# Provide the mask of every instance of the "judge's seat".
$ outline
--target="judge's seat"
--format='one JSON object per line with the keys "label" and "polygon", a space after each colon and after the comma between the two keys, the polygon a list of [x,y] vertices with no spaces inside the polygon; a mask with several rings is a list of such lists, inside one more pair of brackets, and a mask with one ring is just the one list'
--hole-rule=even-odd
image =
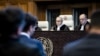
{"label": "judge's seat", "polygon": [[48,31],[49,30],[49,26],[48,21],[38,21],[38,26],[44,31]]}

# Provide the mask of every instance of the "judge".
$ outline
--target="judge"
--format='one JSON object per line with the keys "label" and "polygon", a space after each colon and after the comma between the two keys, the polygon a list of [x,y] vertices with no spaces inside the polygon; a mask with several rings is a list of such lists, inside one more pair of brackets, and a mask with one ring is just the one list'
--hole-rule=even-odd
{"label": "judge", "polygon": [[52,27],[52,30],[55,31],[69,31],[69,29],[67,25],[63,24],[63,19],[61,17],[57,17],[56,20],[56,25]]}
{"label": "judge", "polygon": [[90,24],[87,20],[87,16],[84,14],[82,14],[79,16],[80,24],[74,28],[76,29],[74,30],[79,31],[86,31],[90,29]]}

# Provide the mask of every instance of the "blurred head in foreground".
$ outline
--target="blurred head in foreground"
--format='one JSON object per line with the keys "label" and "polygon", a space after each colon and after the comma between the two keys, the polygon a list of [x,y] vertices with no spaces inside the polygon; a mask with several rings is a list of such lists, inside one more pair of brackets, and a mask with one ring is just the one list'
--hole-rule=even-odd
{"label": "blurred head in foreground", "polygon": [[91,16],[91,26],[90,33],[95,33],[100,34],[100,10],[98,10],[94,12]]}
{"label": "blurred head in foreground", "polygon": [[[24,18],[25,20],[24,15],[24,13],[21,9],[17,8],[7,8],[5,9],[0,11],[0,32],[1,36],[7,36],[8,37],[9,35],[9,37],[12,36],[16,36],[21,32],[23,28],[25,23]],[[6,38],[6,37],[5,37],[5,38]]]}

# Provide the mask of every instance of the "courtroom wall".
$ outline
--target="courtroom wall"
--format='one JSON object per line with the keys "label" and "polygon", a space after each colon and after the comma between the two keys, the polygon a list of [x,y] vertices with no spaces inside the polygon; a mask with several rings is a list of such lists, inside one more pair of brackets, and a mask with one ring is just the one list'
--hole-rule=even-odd
{"label": "courtroom wall", "polygon": [[[13,0],[15,1],[11,0],[0,0],[0,9],[2,9],[9,6],[19,7],[20,8],[24,11],[32,14],[38,17],[40,21],[42,21],[46,20],[46,10],[49,9],[60,9],[60,14],[65,14],[70,15],[68,14],[73,14],[73,8],[81,8],[88,7],[88,16],[89,18],[93,10],[94,12],[95,10],[100,8],[99,4],[100,5],[99,3],[76,3],[72,4],[68,3],[70,4],[64,3],[65,4],[61,3],[62,4],[57,3],[59,4],[55,3],[57,4],[51,3],[51,5],[48,1],[47,3],[48,5],[43,5],[45,4],[41,5],[43,4],[37,4],[35,1],[31,0]],[[41,3],[42,3],[42,2],[41,1]],[[48,4],[48,3],[49,3],[50,4]]]}
{"label": "courtroom wall", "polygon": [[24,11],[32,14],[36,16],[37,16],[37,7],[36,3],[30,0],[1,0],[3,1],[0,0],[0,9],[2,9],[9,6],[19,7],[20,8]]}
{"label": "courtroom wall", "polygon": [[[50,4],[50,5],[39,5],[38,3],[37,6],[38,7],[38,18],[39,18],[39,20],[43,20],[43,21],[46,20],[46,11],[47,9],[60,9],[60,14],[63,14],[64,16],[66,14],[69,15],[70,14],[72,15],[73,14],[73,8],[86,8],[87,7],[88,8],[88,16],[90,18],[90,16],[93,11],[95,11],[96,9],[100,8],[100,6],[99,6],[100,4],[99,3],[77,3],[77,4]],[[98,5],[99,4],[99,5]]]}

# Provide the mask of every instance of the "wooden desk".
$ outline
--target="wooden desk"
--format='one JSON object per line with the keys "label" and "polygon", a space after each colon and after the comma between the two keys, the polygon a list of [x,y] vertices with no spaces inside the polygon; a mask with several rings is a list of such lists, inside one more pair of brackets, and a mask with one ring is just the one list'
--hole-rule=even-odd
{"label": "wooden desk", "polygon": [[53,55],[51,56],[62,56],[62,54],[63,46],[69,42],[71,42],[78,39],[83,38],[81,37],[86,35],[86,33],[85,32],[75,31],[77,32],[72,31],[68,32],[60,31],[61,32],[53,31],[44,31],[42,32],[35,32],[34,36],[38,38],[39,37],[43,37],[48,38],[53,42],[53,46],[54,50],[53,51]]}

